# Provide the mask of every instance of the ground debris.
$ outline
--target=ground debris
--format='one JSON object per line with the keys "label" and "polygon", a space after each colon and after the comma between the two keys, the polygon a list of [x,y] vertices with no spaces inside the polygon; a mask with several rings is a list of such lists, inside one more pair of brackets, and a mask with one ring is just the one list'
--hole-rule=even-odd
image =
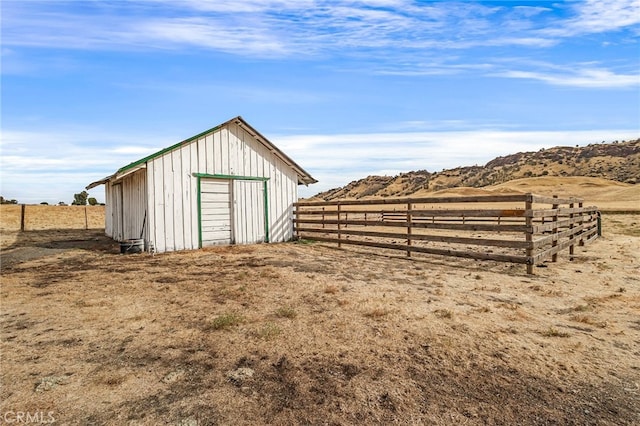
{"label": "ground debris", "polygon": [[255,372],[253,369],[246,367],[240,367],[235,370],[231,370],[227,372],[226,376],[228,380],[232,383],[237,386],[241,386],[251,379],[254,376]]}
{"label": "ground debris", "polygon": [[52,390],[59,385],[64,385],[69,383],[69,376],[48,376],[40,379],[36,385],[34,389],[35,392],[43,392]]}

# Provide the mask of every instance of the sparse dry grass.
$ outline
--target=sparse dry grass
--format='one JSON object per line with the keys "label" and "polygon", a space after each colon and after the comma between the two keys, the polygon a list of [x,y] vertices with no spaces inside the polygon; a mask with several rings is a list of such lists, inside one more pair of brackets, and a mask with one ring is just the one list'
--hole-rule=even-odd
{"label": "sparse dry grass", "polygon": [[438,309],[434,311],[434,313],[438,318],[447,319],[452,319],[454,315],[453,316],[453,312],[449,309]]}
{"label": "sparse dry grass", "polygon": [[607,327],[607,323],[604,321],[600,321],[596,319],[595,320],[592,316],[581,314],[577,315],[574,315],[569,318],[573,321],[578,322],[603,328]]}
{"label": "sparse dry grass", "polygon": [[[25,205],[25,230],[70,229],[103,229],[105,225],[105,206],[59,206],[37,205]],[[21,226],[21,205],[0,205],[0,230],[5,231],[19,231]]]}
{"label": "sparse dry grass", "polygon": [[225,313],[214,318],[209,324],[207,328],[213,330],[223,330],[228,329],[239,324],[243,322],[243,317],[235,313]]}
{"label": "sparse dry grass", "polygon": [[297,315],[297,313],[295,309],[289,306],[284,306],[286,307],[282,307],[278,308],[275,312],[275,315],[282,318],[294,319]]}
{"label": "sparse dry grass", "polygon": [[377,306],[365,310],[363,314],[364,314],[365,317],[377,319],[387,316],[390,312],[387,308],[379,306]]}
{"label": "sparse dry grass", "polygon": [[14,241],[3,253],[0,324],[0,349],[2,356],[0,398],[4,410],[52,409],[59,424],[415,424],[636,424],[640,406],[637,393],[637,343],[640,339],[640,240],[616,232],[634,217],[617,216],[618,225],[605,222],[606,238],[575,251],[586,260],[578,265],[565,257],[532,276],[503,264],[415,256],[411,261],[358,248],[339,249],[323,244],[281,244],[218,248],[160,255],[119,255],[117,246],[100,237],[100,233],[50,232],[6,236]]}
{"label": "sparse dry grass", "polygon": [[570,336],[569,333],[560,331],[557,328],[553,327],[549,327],[549,328],[540,332],[541,335],[547,337],[560,337],[565,338]]}
{"label": "sparse dry grass", "polygon": [[278,336],[282,333],[282,329],[276,324],[272,322],[267,322],[259,328],[256,332],[257,336],[262,339],[269,340],[273,339]]}

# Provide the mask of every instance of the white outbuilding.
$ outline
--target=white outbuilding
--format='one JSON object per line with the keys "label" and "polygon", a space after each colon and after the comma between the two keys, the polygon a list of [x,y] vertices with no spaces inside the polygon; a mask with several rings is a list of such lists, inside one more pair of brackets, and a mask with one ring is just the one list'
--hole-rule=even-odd
{"label": "white outbuilding", "polygon": [[117,241],[144,239],[145,246],[159,252],[164,252],[218,245],[289,241],[293,238],[293,203],[297,201],[297,187],[317,182],[314,178],[239,116],[208,130],[121,168],[112,175],[90,184],[88,190],[104,183],[106,203],[105,234]]}

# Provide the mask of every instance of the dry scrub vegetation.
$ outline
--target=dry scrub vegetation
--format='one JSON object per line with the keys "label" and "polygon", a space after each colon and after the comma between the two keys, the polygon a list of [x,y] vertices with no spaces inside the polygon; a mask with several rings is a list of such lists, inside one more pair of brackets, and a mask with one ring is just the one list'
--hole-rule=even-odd
{"label": "dry scrub vegetation", "polygon": [[246,424],[578,424],[627,425],[640,423],[640,239],[637,233],[639,215],[605,215],[604,237],[591,245],[577,248],[574,258],[563,252],[557,263],[536,268],[536,275],[527,277],[522,266],[416,256],[410,260],[380,251],[301,242],[281,244],[226,247],[158,255],[118,255],[118,246],[95,231],[37,231],[2,235],[1,349],[2,361],[1,411],[52,411],[58,424],[173,425]]}

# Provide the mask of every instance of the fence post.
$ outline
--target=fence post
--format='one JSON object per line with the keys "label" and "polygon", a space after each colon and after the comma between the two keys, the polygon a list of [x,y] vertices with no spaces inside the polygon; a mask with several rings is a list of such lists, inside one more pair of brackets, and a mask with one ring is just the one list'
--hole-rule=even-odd
{"label": "fence post", "polygon": [[338,246],[340,249],[341,245],[341,231],[340,233],[341,227],[341,215],[340,210],[341,212],[341,206],[339,201],[338,200],[337,209],[337,228]]}
{"label": "fence post", "polygon": [[21,222],[20,231],[24,231],[25,229],[25,204],[21,204]]}
{"label": "fence post", "polygon": [[85,204],[84,208],[85,222],[85,230],[88,230],[88,218],[87,211],[87,207]]}
{"label": "fence post", "polygon": [[325,208],[323,205],[322,210],[322,227],[324,230],[325,226]]}
{"label": "fence post", "polygon": [[[411,240],[412,232],[412,204],[410,201],[407,205],[406,219],[407,221],[407,245],[410,247],[412,243],[412,238]],[[407,251],[407,257],[411,257],[411,251],[409,248]]]}
{"label": "fence post", "polygon": [[295,221],[294,226],[295,236],[298,241],[300,239],[299,226],[299,212],[300,206],[298,206],[295,202],[294,205],[294,215]]}
{"label": "fence post", "polygon": [[[570,238],[569,254],[572,255],[574,254],[574,238],[573,231],[572,231],[574,227],[573,221],[574,215],[572,211],[569,215],[570,225],[569,224],[570,233],[569,240]],[[574,204],[572,201],[569,206],[570,210],[574,208]]]}
{"label": "fence post", "polygon": [[533,231],[533,195],[528,193],[525,203],[525,217],[526,225],[525,236],[525,240],[527,244],[526,252],[527,262],[527,274],[533,274]]}
{"label": "fence post", "polygon": [[[557,224],[558,218],[558,214],[557,210],[560,206],[557,204],[553,204],[552,209],[556,210],[553,215],[552,219],[554,223],[553,231],[554,237],[554,239],[552,243],[552,247],[556,247],[558,244],[557,236],[558,232]],[[557,262],[557,256],[558,256],[557,252],[552,255],[552,262]],[[558,198],[558,195],[553,195],[553,198]]]}
{"label": "fence post", "polygon": [[580,219],[579,226],[581,227],[580,234],[579,246],[583,246],[585,245],[584,240],[584,229],[582,229],[584,222],[584,213],[582,209],[583,209],[583,201],[578,202],[578,206],[580,210]]}

